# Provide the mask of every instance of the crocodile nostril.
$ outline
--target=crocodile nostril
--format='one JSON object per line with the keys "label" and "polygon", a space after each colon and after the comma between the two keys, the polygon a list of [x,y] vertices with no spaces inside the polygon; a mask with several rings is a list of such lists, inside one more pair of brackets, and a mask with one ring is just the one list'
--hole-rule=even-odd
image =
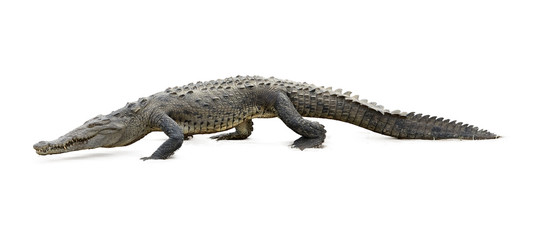
{"label": "crocodile nostril", "polygon": [[44,141],[41,141],[33,145],[33,148],[36,150],[42,149],[43,147],[48,146],[48,142]]}

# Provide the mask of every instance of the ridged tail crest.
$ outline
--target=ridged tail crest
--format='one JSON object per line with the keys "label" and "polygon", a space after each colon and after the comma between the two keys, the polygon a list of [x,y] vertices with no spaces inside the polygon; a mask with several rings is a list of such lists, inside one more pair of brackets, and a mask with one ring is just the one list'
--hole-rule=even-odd
{"label": "ridged tail crest", "polygon": [[358,95],[351,97],[351,92],[342,93],[341,89],[332,90],[332,88],[317,87],[310,85],[296,88],[289,88],[289,96],[294,105],[302,116],[311,117],[333,119],[353,124],[381,134],[401,139],[469,139],[474,140],[499,138],[499,136],[474,126],[434,116],[403,112],[399,111],[390,111],[374,102],[370,102],[364,99],[359,101]]}

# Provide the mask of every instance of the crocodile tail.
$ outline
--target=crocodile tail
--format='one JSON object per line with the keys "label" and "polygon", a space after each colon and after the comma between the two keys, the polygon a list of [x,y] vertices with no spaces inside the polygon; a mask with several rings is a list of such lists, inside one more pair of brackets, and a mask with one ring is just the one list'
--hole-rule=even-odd
{"label": "crocodile tail", "polygon": [[359,100],[357,96],[350,97],[350,92],[342,93],[342,89],[332,90],[331,88],[319,89],[294,93],[291,96],[293,103],[302,116],[333,119],[353,124],[381,134],[401,139],[469,139],[474,140],[499,138],[499,136],[490,132],[485,130],[481,130],[477,127],[459,122],[433,116],[395,111],[391,112],[375,102],[369,102],[366,100]]}
{"label": "crocodile tail", "polygon": [[466,139],[470,140],[493,139],[500,137],[486,130],[481,130],[477,127],[459,122],[433,116],[411,113],[401,115],[401,114],[384,113],[371,109],[367,109],[362,117],[355,119],[352,123],[378,133],[401,139]]}

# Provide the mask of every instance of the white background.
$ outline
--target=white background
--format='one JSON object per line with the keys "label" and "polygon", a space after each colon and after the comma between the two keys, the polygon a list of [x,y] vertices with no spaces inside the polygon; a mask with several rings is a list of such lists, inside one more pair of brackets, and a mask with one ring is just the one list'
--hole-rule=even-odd
{"label": "white background", "polygon": [[[0,186],[0,239],[540,239],[540,166],[538,154],[538,87],[532,84],[540,79],[540,10],[534,1],[270,1],[8,1],[0,2],[0,78],[2,82]],[[202,134],[189,141],[168,161],[142,161],[138,158],[150,155],[166,138],[163,133],[155,133],[127,148],[99,149],[43,157],[35,154],[31,145],[41,140],[52,140],[98,114],[107,114],[129,102],[173,86],[237,75],[263,75],[342,88],[394,110],[415,111],[464,121],[505,136],[493,141],[398,141],[345,123],[321,120],[329,132],[324,148],[301,151],[288,147],[298,137],[277,119],[256,120],[254,134],[247,141],[215,142]]]}

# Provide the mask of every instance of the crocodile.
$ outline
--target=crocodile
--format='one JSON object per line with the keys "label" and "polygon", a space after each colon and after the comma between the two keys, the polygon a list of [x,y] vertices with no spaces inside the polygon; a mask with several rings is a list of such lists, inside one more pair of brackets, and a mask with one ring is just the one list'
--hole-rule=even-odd
{"label": "crocodile", "polygon": [[397,111],[390,111],[374,102],[370,102],[343,90],[275,78],[265,78],[258,76],[237,76],[223,79],[195,83],[167,89],[163,91],[127,104],[123,107],[106,115],[99,115],[89,120],[82,125],[53,141],[40,141],[33,146],[38,155],[57,154],[86,149],[92,149],[100,147],[109,148],[129,145],[141,139],[148,134],[155,131],[163,131],[169,138],[150,156],[141,159],[167,159],[182,146],[184,140],[190,139],[194,134],[211,134],[235,128],[235,131],[210,137],[217,140],[240,140],[248,138],[253,130],[253,118],[278,118],[301,137],[292,143],[292,147],[301,149],[321,147],[326,137],[325,127],[317,122],[305,118],[315,118],[332,119],[356,125],[377,133],[400,139],[461,139],[474,140],[499,138],[498,135],[474,126],[434,116]]}

